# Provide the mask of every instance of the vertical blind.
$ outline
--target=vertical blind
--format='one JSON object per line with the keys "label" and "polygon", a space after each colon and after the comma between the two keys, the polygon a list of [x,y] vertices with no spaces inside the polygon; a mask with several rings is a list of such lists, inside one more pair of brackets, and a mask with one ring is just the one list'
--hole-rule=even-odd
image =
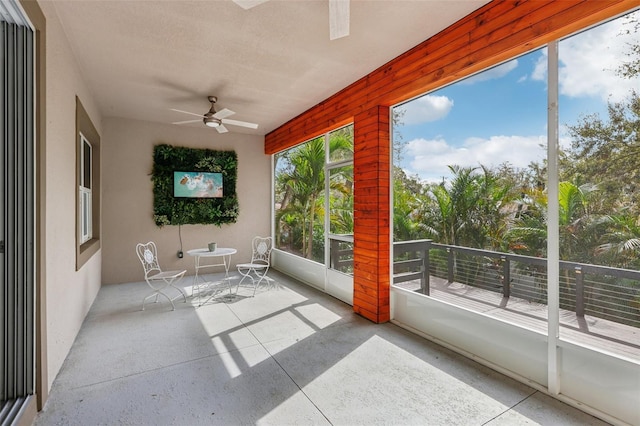
{"label": "vertical blind", "polygon": [[0,149],[0,198],[3,202],[0,215],[0,312],[0,424],[11,424],[18,415],[22,404],[34,393],[35,381],[35,295],[34,262],[34,32],[23,22],[17,22],[15,10],[8,12],[12,2],[2,2],[0,23],[2,31],[0,45],[2,64],[0,68],[0,97],[1,101],[0,122],[2,145]]}

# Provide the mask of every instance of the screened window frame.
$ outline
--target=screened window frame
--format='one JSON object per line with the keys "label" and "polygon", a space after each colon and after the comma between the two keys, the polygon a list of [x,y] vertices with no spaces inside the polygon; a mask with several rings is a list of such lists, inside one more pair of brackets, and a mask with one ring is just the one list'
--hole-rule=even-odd
{"label": "screened window frame", "polygon": [[[332,171],[348,167],[352,167],[352,180],[354,177],[353,171],[354,161],[354,151],[355,145],[353,139],[354,123],[352,122],[343,126],[325,133],[325,149],[326,153],[325,160],[325,189],[326,193],[325,200],[325,265],[334,271],[353,276],[353,271],[349,273],[344,272],[333,263],[338,261],[338,257],[332,255],[332,249],[339,247],[340,243],[349,245],[352,252],[353,251],[354,241],[353,229],[351,234],[337,234],[332,232],[331,225],[331,210],[330,203],[331,193],[330,189],[331,175]],[[330,145],[330,141],[332,133],[341,131],[351,126],[352,148],[348,157],[337,159],[332,159],[332,154]],[[353,259],[351,265],[353,269]],[[334,241],[338,243],[331,243]]]}
{"label": "screened window frame", "polygon": [[[275,238],[278,225],[276,219],[278,210],[275,208],[276,202],[275,204],[276,185],[277,177],[275,165],[277,161],[276,157],[286,152],[294,151],[301,148],[305,145],[321,138],[323,139],[323,159],[324,163],[323,167],[323,171],[326,170],[327,158],[327,153],[326,134],[322,134],[306,140],[296,145],[283,150],[273,155],[274,162],[274,166],[272,169],[272,189],[274,198],[272,205],[273,218],[272,222],[274,239],[274,249],[281,251],[300,258],[306,261],[313,262],[324,266],[325,256],[323,255],[322,260],[305,257],[299,253],[281,248],[278,244],[277,238]],[[323,226],[324,224],[324,216],[323,218]]]}
{"label": "screened window frame", "polygon": [[312,142],[318,139],[322,139],[324,147],[324,163],[323,167],[324,175],[324,201],[323,206],[325,210],[323,215],[324,237],[324,255],[322,260],[305,258],[299,254],[277,246],[277,242],[274,243],[274,249],[279,250],[315,263],[321,264],[328,267],[330,258],[328,244],[330,238],[353,244],[353,235],[344,236],[346,235],[331,234],[328,222],[328,200],[329,176],[332,170],[354,165],[354,146],[352,146],[349,157],[335,160],[331,160],[330,139],[332,134],[340,131],[349,127],[353,127],[355,123],[351,122],[325,132],[298,144],[273,154],[272,183],[273,202],[272,209],[272,224],[273,234],[276,235],[276,230],[278,226],[276,219],[278,210],[275,207],[275,203],[277,172],[275,165],[278,162],[277,157],[284,153],[299,149],[304,145]]}

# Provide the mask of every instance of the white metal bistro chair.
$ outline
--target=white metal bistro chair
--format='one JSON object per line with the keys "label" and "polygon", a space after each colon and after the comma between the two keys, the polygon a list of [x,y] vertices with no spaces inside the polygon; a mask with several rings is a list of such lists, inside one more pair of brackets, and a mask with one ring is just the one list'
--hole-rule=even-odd
{"label": "white metal bistro chair", "polygon": [[[160,295],[164,296],[171,304],[173,310],[175,310],[174,300],[182,295],[185,303],[187,299],[185,292],[181,288],[176,285],[183,277],[187,270],[162,271],[157,260],[157,250],[155,242],[151,241],[145,244],[139,242],[136,247],[137,254],[143,266],[145,274],[145,280],[154,291],[143,299],[142,309],[143,311],[147,299],[155,296],[155,303],[157,303]],[[169,287],[175,288],[181,294],[171,299],[165,292]]]}
{"label": "white metal bistro chair", "polygon": [[263,280],[267,280],[266,276],[270,265],[270,255],[272,248],[272,237],[263,237],[255,236],[252,242],[252,258],[250,263],[242,263],[236,265],[239,273],[242,277],[237,287],[236,294],[241,284],[246,278],[250,278],[254,287],[253,297],[254,297],[258,286]]}

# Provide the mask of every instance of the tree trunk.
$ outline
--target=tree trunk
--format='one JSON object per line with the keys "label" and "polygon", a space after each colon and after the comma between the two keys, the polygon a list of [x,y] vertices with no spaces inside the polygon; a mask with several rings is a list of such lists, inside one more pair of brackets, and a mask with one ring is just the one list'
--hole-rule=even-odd
{"label": "tree trunk", "polygon": [[309,207],[309,226],[308,237],[307,250],[307,254],[306,258],[312,259],[313,237],[314,218],[315,206],[316,197],[312,196],[310,200]]}

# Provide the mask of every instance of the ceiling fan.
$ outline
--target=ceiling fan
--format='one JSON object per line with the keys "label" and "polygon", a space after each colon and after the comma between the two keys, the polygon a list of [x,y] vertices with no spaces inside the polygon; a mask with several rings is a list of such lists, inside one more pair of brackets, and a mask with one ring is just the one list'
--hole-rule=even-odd
{"label": "ceiling fan", "polygon": [[217,100],[217,96],[208,96],[208,99],[211,104],[209,111],[203,115],[186,111],[175,109],[170,110],[174,111],[200,117],[200,119],[175,122],[171,123],[177,125],[197,122],[202,120],[206,126],[214,128],[220,133],[225,133],[229,130],[224,126],[225,124],[239,126],[254,129],[258,129],[258,124],[235,120],[226,118],[236,113],[226,108],[225,108],[217,112],[214,107]]}
{"label": "ceiling fan", "polygon": [[[349,35],[350,15],[350,0],[329,0],[329,18],[330,40],[334,40]],[[268,1],[269,0],[233,0],[233,2],[246,10],[252,8]]]}

